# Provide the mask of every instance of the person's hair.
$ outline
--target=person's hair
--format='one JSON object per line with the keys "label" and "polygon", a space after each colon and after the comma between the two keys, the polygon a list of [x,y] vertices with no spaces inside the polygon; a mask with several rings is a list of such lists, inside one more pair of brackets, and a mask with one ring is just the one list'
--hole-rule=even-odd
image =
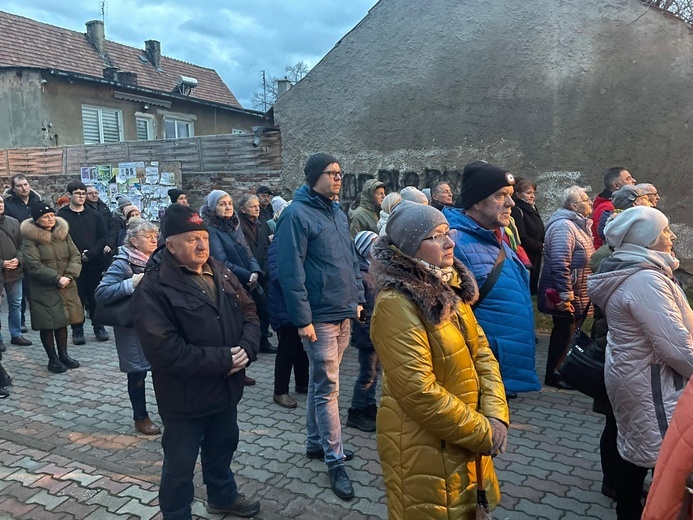
{"label": "person's hair", "polygon": [[259,202],[259,198],[257,195],[245,193],[238,201],[237,204],[237,209],[242,210],[249,201],[256,200]]}
{"label": "person's hair", "polygon": [[128,226],[127,226],[125,238],[124,243],[128,246],[132,247],[131,239],[136,237],[139,234],[143,232],[146,233],[154,231],[158,232],[158,227],[151,222],[140,218],[129,221]]}
{"label": "person's hair", "polygon": [[523,193],[527,191],[530,187],[536,191],[537,187],[536,183],[534,183],[529,180],[525,178],[519,177],[515,177],[515,181],[514,190],[515,193]]}
{"label": "person's hair", "polygon": [[571,204],[578,202],[583,195],[587,195],[585,189],[579,186],[574,185],[564,190],[562,198],[562,207],[566,209],[570,209]]}
{"label": "person's hair", "polygon": [[28,183],[28,181],[25,175],[23,174],[16,174],[11,177],[10,182],[11,189],[15,190],[14,189],[16,180],[22,180],[20,179],[27,180]]}
{"label": "person's hair", "polygon": [[608,169],[604,174],[604,187],[608,190],[612,190],[612,184],[619,178],[622,171],[626,170],[626,168],[620,166],[616,166]]}
{"label": "person's hair", "polygon": [[67,184],[66,191],[71,194],[76,190],[80,189],[85,191],[86,193],[86,187],[82,181],[80,180],[75,180],[71,181]]}
{"label": "person's hair", "polygon": [[637,183],[636,187],[646,192],[647,195],[651,195],[657,193],[657,189],[653,184],[649,183]]}
{"label": "person's hair", "polygon": [[450,182],[446,180],[439,180],[432,185],[430,189],[431,190],[431,194],[436,194],[438,190],[439,187],[444,184],[451,188]]}

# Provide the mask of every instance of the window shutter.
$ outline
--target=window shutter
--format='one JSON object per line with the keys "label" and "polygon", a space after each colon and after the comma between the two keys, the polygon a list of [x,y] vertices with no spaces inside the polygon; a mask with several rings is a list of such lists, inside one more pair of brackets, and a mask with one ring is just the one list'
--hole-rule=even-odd
{"label": "window shutter", "polygon": [[147,119],[138,118],[136,121],[137,131],[137,140],[149,140],[149,127]]}
{"label": "window shutter", "polygon": [[120,126],[118,114],[117,112],[103,109],[101,111],[103,134],[103,143],[109,143],[120,142]]}
{"label": "window shutter", "polygon": [[98,109],[82,107],[83,136],[84,140],[84,144],[96,144],[100,143],[99,118]]}

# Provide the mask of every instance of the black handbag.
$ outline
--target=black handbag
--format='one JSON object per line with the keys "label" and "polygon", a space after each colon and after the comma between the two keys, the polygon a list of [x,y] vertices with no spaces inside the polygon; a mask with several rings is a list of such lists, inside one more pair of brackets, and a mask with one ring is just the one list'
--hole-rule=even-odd
{"label": "black handbag", "polygon": [[92,315],[92,322],[99,325],[124,327],[129,328],[133,328],[133,322],[130,308],[131,296],[127,297],[112,303],[103,303],[97,300]]}
{"label": "black handbag", "polygon": [[591,302],[586,307],[580,322],[575,331],[572,345],[561,367],[556,371],[559,378],[580,392],[595,399],[602,399],[607,398],[604,376],[605,356],[605,349],[599,346],[589,335],[582,331],[582,326],[587,316]]}

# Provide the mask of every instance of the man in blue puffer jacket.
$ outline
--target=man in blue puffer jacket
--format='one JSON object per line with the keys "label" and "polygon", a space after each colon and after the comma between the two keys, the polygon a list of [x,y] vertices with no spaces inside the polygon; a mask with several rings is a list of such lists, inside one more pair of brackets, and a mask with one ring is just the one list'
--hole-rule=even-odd
{"label": "man in blue puffer jacket", "polygon": [[309,383],[307,403],[307,430],[306,455],[310,458],[323,458],[330,476],[332,490],[339,497],[346,500],[353,498],[353,487],[344,469],[344,461],[353,457],[353,453],[343,449],[338,405],[339,385],[339,366],[344,352],[349,343],[351,318],[357,318],[364,302],[364,292],[355,249],[349,233],[347,218],[335,199],[340,192],[342,176],[340,165],[334,157],[326,153],[316,153],[309,158],[304,168],[306,183],[295,192],[292,204],[285,209],[277,224],[278,276],[291,322],[297,327],[309,360]]}
{"label": "man in blue puffer jacket", "polygon": [[444,214],[455,233],[455,256],[473,272],[480,289],[492,271],[502,247],[505,252],[505,259],[499,276],[486,296],[473,311],[484,332],[499,363],[506,392],[512,398],[516,392],[537,391],[541,389],[535,366],[535,337],[533,308],[529,290],[529,277],[525,267],[506,241],[504,228],[509,225],[514,181],[513,175],[498,166],[480,161],[475,161],[465,166],[463,173],[463,184],[461,194],[454,208],[445,209]]}

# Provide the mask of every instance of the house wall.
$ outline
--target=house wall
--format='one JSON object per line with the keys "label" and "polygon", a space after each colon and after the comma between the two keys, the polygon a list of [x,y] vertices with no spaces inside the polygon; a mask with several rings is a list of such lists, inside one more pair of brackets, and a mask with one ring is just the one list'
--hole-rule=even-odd
{"label": "house wall", "polygon": [[45,146],[49,143],[44,139],[47,135],[42,129],[45,116],[43,110],[43,103],[41,87],[41,78],[38,71],[7,69],[0,69],[0,148],[8,148],[22,146]]}
{"label": "house wall", "polygon": [[[0,148],[67,145],[83,144],[82,121],[82,105],[121,109],[122,113],[124,140],[136,140],[135,113],[154,115],[154,131],[157,139],[164,138],[163,120],[167,113],[192,117],[195,136],[229,134],[236,128],[252,134],[252,126],[263,124],[260,117],[237,113],[222,109],[180,100],[173,100],[170,109],[152,105],[147,112],[143,108],[143,103],[117,99],[113,96],[113,90],[126,91],[124,87],[114,87],[83,81],[71,80],[45,72],[21,70],[21,78],[15,70],[0,71]],[[10,121],[6,126],[3,121]]]}
{"label": "house wall", "polygon": [[616,163],[626,166],[639,181],[654,182],[662,196],[661,207],[674,222],[680,256],[693,260],[693,183],[688,181],[693,168],[688,151],[693,141],[689,84],[693,75],[693,35],[688,25],[659,11],[649,10],[638,0],[585,0],[559,3],[554,0],[467,0],[381,0],[361,23],[345,37],[308,75],[275,103],[275,123],[281,128],[284,154],[284,182],[291,189],[303,181],[302,168],[308,154],[324,149],[339,157],[347,174],[343,199],[348,203],[367,177],[381,177],[393,188],[412,183],[424,188],[433,174],[449,175],[459,189],[460,172],[466,162],[481,158],[538,181],[538,205],[546,217],[557,208],[562,189],[574,183],[589,187],[593,196],[603,188],[602,172]]}

